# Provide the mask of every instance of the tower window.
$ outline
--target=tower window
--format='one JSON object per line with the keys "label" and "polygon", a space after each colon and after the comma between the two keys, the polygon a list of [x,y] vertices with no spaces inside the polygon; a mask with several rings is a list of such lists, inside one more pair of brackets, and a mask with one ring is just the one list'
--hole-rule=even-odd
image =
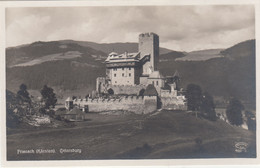
{"label": "tower window", "polygon": [[123,78],[124,77],[124,73],[122,73]]}
{"label": "tower window", "polygon": [[114,82],[117,83],[117,81]]}
{"label": "tower window", "polygon": [[152,81],[153,86],[154,85],[154,81]]}
{"label": "tower window", "polygon": [[117,71],[117,68],[113,68],[114,71]]}
{"label": "tower window", "polygon": [[116,74],[114,74],[114,77],[116,77]]}
{"label": "tower window", "polygon": [[129,73],[129,77],[131,77],[131,73]]}
{"label": "tower window", "polygon": [[121,69],[124,70],[124,68]]}
{"label": "tower window", "polygon": [[131,67],[128,69],[131,70]]}
{"label": "tower window", "polygon": [[156,81],[156,85],[158,86],[158,81]]}

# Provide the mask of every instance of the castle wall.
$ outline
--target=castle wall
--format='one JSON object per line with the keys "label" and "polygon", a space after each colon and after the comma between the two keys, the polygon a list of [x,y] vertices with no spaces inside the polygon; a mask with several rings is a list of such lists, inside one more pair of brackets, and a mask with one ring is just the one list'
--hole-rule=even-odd
{"label": "castle wall", "polygon": [[144,85],[136,85],[132,86],[122,85],[111,85],[109,88],[113,89],[115,95],[116,94],[126,94],[133,95],[131,94],[139,95],[139,93],[141,90],[146,88],[146,86]]}
{"label": "castle wall", "polygon": [[177,97],[177,90],[170,90],[172,91],[166,90],[161,90],[160,95],[162,97]]}
{"label": "castle wall", "polygon": [[145,96],[144,99],[144,106],[143,113],[146,114],[151,112],[152,111],[158,110],[157,109],[157,96]]}
{"label": "castle wall", "polygon": [[118,99],[77,99],[73,101],[73,104],[79,106],[77,107],[81,108],[87,105],[88,107],[89,112],[100,112],[118,110],[125,110],[133,112],[139,114],[149,113],[157,109],[153,107],[150,107],[150,104],[145,104],[150,102],[148,100],[148,102],[144,100],[144,98],[140,96],[130,96],[128,97],[122,97]]}
{"label": "castle wall", "polygon": [[169,109],[167,108],[176,109],[183,110],[187,110],[187,106],[185,100],[186,99],[182,96],[178,96],[176,97],[161,97],[162,107],[164,109]]}
{"label": "castle wall", "polygon": [[[158,100],[157,101],[157,96],[130,96],[126,97],[122,97],[115,99],[106,99],[102,98],[90,99],[75,99],[73,102],[74,107],[75,105],[82,109],[84,108],[88,109],[89,112],[98,112],[124,110],[136,113],[137,114],[145,114],[150,113],[156,110],[157,110]],[[172,108],[171,109],[187,110],[187,106],[185,100],[183,96],[179,96],[177,97],[161,97],[160,100],[162,104],[161,108],[166,109]]]}

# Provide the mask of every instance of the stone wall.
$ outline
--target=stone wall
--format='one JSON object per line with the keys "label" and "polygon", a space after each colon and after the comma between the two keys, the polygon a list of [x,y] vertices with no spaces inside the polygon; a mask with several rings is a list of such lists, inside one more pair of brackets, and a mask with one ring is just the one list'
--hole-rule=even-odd
{"label": "stone wall", "polygon": [[141,90],[146,88],[146,85],[136,85],[132,86],[126,85],[114,85],[116,86],[111,85],[111,86],[108,87],[111,88],[114,92],[114,94],[126,94],[130,95],[132,94],[139,95],[139,93]]}
{"label": "stone wall", "polygon": [[170,109],[168,108],[172,109],[187,110],[187,104],[186,104],[184,96],[178,96],[176,97],[161,97],[162,107],[164,109]]}
{"label": "stone wall", "polygon": [[[141,114],[144,113],[145,105],[144,98],[140,96],[129,96],[127,97],[122,97],[118,99],[100,99],[102,98],[96,99],[75,99],[73,102],[73,104],[78,106],[78,107],[82,108],[87,105],[88,107],[89,112],[99,112],[117,110],[125,110],[137,113],[137,114]],[[146,113],[153,112],[148,110],[146,110]]]}
{"label": "stone wall", "polygon": [[[95,99],[74,99],[73,102],[74,107],[75,105],[82,109],[84,109],[86,105],[89,112],[100,112],[107,111],[120,110],[124,110],[133,112],[137,114],[146,114],[155,111],[158,107],[158,100],[156,96],[143,96],[145,97],[139,96],[121,96],[123,97],[112,99],[99,98]],[[179,96],[175,97],[163,97],[159,98],[159,101],[161,101],[161,108],[166,109],[187,110],[187,107],[184,96]]]}
{"label": "stone wall", "polygon": [[157,108],[157,96],[145,96],[144,99],[144,106],[143,113],[146,114],[152,112],[150,111],[155,111]]}

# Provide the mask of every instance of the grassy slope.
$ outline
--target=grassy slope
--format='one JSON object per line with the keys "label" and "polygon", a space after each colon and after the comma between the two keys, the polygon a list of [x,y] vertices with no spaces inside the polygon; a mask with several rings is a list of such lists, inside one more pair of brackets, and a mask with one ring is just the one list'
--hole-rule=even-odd
{"label": "grassy slope", "polygon": [[[44,84],[52,86],[58,86],[62,89],[67,90],[67,89],[72,90],[78,88],[86,87],[93,89],[95,86],[95,81],[97,76],[102,76],[105,72],[104,63],[103,65],[102,60],[97,60],[92,55],[103,56],[107,54],[87,47],[83,47],[76,44],[67,44],[65,48],[60,48],[61,44],[58,42],[51,42],[45,43],[41,42],[37,42],[25,47],[19,48],[12,48],[7,51],[7,65],[11,66],[20,63],[22,63],[37,59],[44,58],[44,56],[55,53],[62,53],[70,51],[77,51],[82,53],[81,57],[74,58],[70,60],[54,61],[50,61],[39,64],[33,66],[6,68],[6,77],[7,89],[13,91],[17,91],[14,89],[18,88],[21,83],[25,83],[29,89],[33,89],[40,90]],[[25,54],[27,57],[23,58]]]}
{"label": "grassy slope", "polygon": [[208,49],[210,50],[205,50],[195,51],[187,53],[185,57],[177,58],[176,61],[204,61],[214,58],[222,57],[224,56],[219,53],[224,49]]}
{"label": "grassy slope", "polygon": [[[48,159],[114,159],[151,158],[161,159],[162,158],[183,158],[228,157],[255,157],[255,138],[254,134],[246,130],[231,126],[221,121],[211,122],[204,119],[197,118],[185,112],[179,112],[165,111],[155,115],[125,115],[113,116],[88,113],[87,116],[89,120],[85,122],[76,123],[75,127],[62,128],[18,130],[21,133],[14,133],[7,136],[8,160],[23,159],[21,160]],[[56,149],[56,154],[49,154],[33,155],[27,154],[19,155],[15,154],[17,149]],[[234,152],[234,144],[241,141],[249,143],[248,153],[240,154]],[[60,148],[75,149],[82,149],[82,153],[62,154],[58,153]],[[199,136],[202,140],[202,148],[199,150],[194,141]],[[143,147],[145,143],[149,147]]]}

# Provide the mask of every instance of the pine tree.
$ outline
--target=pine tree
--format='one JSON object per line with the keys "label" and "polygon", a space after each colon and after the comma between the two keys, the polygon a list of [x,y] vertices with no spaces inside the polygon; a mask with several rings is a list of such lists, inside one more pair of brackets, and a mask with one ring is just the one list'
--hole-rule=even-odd
{"label": "pine tree", "polygon": [[189,84],[187,87],[186,94],[188,110],[196,111],[200,110],[200,109],[202,102],[202,92],[200,86],[195,84]]}
{"label": "pine tree", "polygon": [[237,125],[238,126],[243,124],[242,111],[244,108],[244,107],[241,102],[237,99],[236,98],[232,98],[230,101],[229,105],[227,106],[226,113],[228,119],[230,123],[230,124],[235,125]]}
{"label": "pine tree", "polygon": [[57,99],[55,93],[54,93],[52,88],[51,88],[46,85],[44,85],[43,89],[41,91],[42,97],[45,103],[45,107],[43,108],[48,109],[51,107],[54,108],[57,101]]}
{"label": "pine tree", "polygon": [[203,96],[201,110],[205,115],[206,113],[206,116],[209,120],[216,121],[216,117],[215,106],[213,98],[208,92],[205,92]]}
{"label": "pine tree", "polygon": [[18,97],[24,102],[26,102],[30,103],[31,101],[29,94],[27,90],[27,86],[25,84],[21,84],[20,87],[20,89],[17,93]]}

